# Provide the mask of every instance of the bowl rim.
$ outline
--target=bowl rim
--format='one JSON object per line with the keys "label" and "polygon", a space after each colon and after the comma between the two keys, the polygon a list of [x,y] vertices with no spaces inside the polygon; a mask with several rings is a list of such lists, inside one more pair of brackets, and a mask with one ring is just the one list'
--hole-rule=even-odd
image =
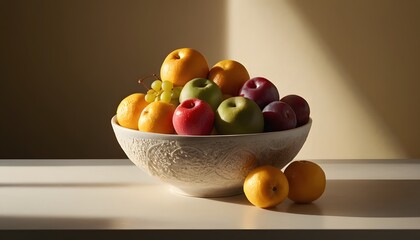
{"label": "bowl rim", "polygon": [[304,125],[291,129],[279,131],[265,132],[256,133],[238,134],[225,134],[203,135],[188,135],[168,134],[145,132],[128,128],[123,127],[117,123],[116,116],[115,114],[111,119],[111,123],[112,127],[133,134],[138,134],[151,137],[159,137],[169,139],[178,139],[182,138],[187,139],[196,139],[227,138],[238,137],[267,136],[274,135],[282,133],[286,134],[287,133],[300,131],[301,129],[310,127],[312,124],[312,118],[310,117],[308,122]]}

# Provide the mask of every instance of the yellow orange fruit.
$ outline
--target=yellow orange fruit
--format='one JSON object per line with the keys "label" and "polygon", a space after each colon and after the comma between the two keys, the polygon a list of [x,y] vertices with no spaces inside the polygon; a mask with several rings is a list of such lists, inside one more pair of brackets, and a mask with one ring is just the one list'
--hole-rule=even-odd
{"label": "yellow orange fruit", "polygon": [[151,103],[144,108],[139,118],[138,123],[138,128],[140,131],[167,134],[174,134],[175,130],[172,122],[172,118],[176,108],[173,104],[160,101],[156,101]]}
{"label": "yellow orange fruit", "polygon": [[289,191],[288,198],[293,201],[297,203],[309,203],[314,201],[320,197],[323,193],[325,189],[326,185],[326,177],[325,173],[319,165],[313,162],[309,161],[301,160],[303,161],[295,161],[289,164],[284,171],[289,183]]}
{"label": "yellow orange fruit", "polygon": [[240,89],[245,82],[250,79],[249,73],[245,67],[240,63],[236,61],[232,60],[222,60],[215,64],[210,70],[208,75],[208,79],[214,81],[220,88],[223,94],[228,95],[234,96],[238,96]]}
{"label": "yellow orange fruit", "polygon": [[254,205],[261,208],[268,208],[276,206],[287,198],[289,187],[287,179],[283,172],[279,168],[269,165],[265,165],[256,168],[249,173],[246,178],[244,182],[243,188],[245,195],[250,202]]}
{"label": "yellow orange fruit", "polygon": [[176,86],[183,86],[190,80],[194,78],[206,78],[209,71],[209,67],[206,59],[203,54],[196,50],[191,48],[181,48],[173,51],[165,58],[161,66],[160,72],[160,76],[163,81],[168,81],[172,82]]}
{"label": "yellow orange fruit", "polygon": [[140,115],[142,111],[148,104],[145,100],[145,94],[139,93],[135,93],[128,96],[121,101],[117,108],[116,115],[117,121],[119,125],[128,128],[138,130],[138,122]]}

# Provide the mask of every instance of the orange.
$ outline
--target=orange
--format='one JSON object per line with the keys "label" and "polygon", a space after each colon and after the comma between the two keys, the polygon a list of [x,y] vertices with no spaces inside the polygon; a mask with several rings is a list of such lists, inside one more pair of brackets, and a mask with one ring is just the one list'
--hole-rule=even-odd
{"label": "orange", "polygon": [[239,96],[239,91],[242,86],[246,81],[250,79],[249,73],[245,67],[240,63],[236,61],[232,60],[222,60],[217,63],[211,68],[209,72],[208,79],[213,80],[220,88],[223,94],[228,95],[235,96]]}
{"label": "orange", "polygon": [[143,110],[138,121],[138,128],[140,131],[167,134],[174,134],[175,130],[172,122],[172,118],[176,108],[173,104],[160,101],[156,101],[151,103],[143,109]]}
{"label": "orange", "polygon": [[138,122],[140,115],[142,111],[148,104],[145,100],[145,94],[139,93],[135,93],[128,96],[121,101],[117,108],[116,115],[117,121],[119,125],[128,128],[138,130]]}
{"label": "orange", "polygon": [[284,171],[289,183],[289,191],[288,198],[293,201],[297,203],[309,203],[319,198],[323,193],[325,189],[326,185],[326,177],[324,172],[320,166],[314,162],[301,160],[303,161],[295,161],[289,164]]}
{"label": "orange", "polygon": [[208,64],[206,59],[203,54],[196,50],[191,48],[181,48],[173,51],[166,57],[162,64],[160,71],[160,76],[162,81],[168,81],[172,82],[176,86],[183,86],[189,81],[194,78],[206,78],[208,74],[209,70]]}
{"label": "orange", "polygon": [[265,165],[256,168],[249,173],[246,178],[244,182],[243,188],[245,195],[250,202],[254,205],[261,208],[268,208],[273,207],[277,205],[287,198],[289,187],[287,179],[283,172],[279,168],[269,165]]}

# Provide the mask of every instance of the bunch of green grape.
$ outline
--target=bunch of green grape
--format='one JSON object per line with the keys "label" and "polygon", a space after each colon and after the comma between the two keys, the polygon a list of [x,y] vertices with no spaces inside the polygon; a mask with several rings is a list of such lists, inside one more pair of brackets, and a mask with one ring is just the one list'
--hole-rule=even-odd
{"label": "bunch of green grape", "polygon": [[172,82],[168,81],[155,80],[151,85],[151,89],[147,91],[145,98],[145,100],[149,103],[156,101],[160,101],[169,103],[172,102],[178,102],[178,101],[182,87],[174,87]]}

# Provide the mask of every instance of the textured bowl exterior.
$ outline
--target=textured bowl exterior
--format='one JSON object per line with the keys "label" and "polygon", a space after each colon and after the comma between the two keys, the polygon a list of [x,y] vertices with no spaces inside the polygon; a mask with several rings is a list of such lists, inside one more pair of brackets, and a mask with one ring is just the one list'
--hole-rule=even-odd
{"label": "textured bowl exterior", "polygon": [[270,164],[281,168],[288,164],[295,157],[302,147],[310,131],[312,119],[305,125],[291,130],[253,134],[197,136],[188,136],[148,133],[125,128],[118,125],[115,116],[111,120],[111,124],[118,142],[129,159],[138,167],[149,174],[172,186],[176,192],[186,195],[200,197],[220,197],[233,195],[241,193],[244,179],[251,170],[260,165]]}

